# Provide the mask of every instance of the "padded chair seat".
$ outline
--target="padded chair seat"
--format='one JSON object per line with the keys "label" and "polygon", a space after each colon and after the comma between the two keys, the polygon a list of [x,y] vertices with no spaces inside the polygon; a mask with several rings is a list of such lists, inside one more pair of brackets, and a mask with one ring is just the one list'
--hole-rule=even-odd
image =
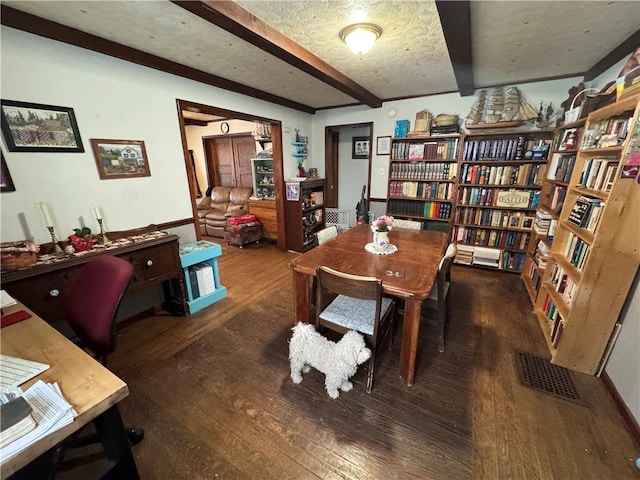
{"label": "padded chair seat", "polygon": [[[373,334],[376,303],[376,300],[371,300],[359,299],[343,295],[339,295],[320,313],[320,318],[325,320],[352,330],[369,335]],[[392,304],[392,299],[383,296],[381,304],[381,313],[383,316]]]}

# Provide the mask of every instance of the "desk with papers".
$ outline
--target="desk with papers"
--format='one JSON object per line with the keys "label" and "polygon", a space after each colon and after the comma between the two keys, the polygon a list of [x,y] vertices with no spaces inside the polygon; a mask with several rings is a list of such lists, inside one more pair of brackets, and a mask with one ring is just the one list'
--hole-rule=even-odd
{"label": "desk with papers", "polygon": [[[2,354],[50,365],[50,367],[21,386],[24,391],[40,380],[49,383],[57,383],[64,397],[76,411],[77,415],[72,422],[56,431],[36,440],[26,448],[11,456],[0,460],[0,478],[5,479],[29,463],[90,422],[93,422],[103,442],[104,449],[108,457],[114,460],[117,478],[126,479],[139,479],[137,469],[128,442],[117,404],[128,395],[128,388],[125,383],[31,311],[32,317],[3,328],[0,337],[0,347]],[[3,309],[3,313],[9,313],[26,308],[19,303]]]}

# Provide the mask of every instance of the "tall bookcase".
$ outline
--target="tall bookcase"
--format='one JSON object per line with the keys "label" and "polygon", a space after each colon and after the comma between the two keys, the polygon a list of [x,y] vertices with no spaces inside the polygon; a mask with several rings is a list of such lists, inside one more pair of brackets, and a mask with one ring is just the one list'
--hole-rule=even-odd
{"label": "tall bookcase", "polygon": [[640,249],[638,241],[640,237],[640,186],[638,182],[638,168],[631,157],[640,154],[640,106],[637,95],[589,113],[553,242],[534,310],[547,342],[553,363],[588,374],[599,374],[615,337],[618,317],[640,264]]}
{"label": "tall bookcase", "polygon": [[286,186],[287,192],[287,200],[285,206],[285,221],[287,226],[286,237],[288,249],[298,252],[304,252],[317,245],[316,233],[325,226],[325,216],[324,199],[325,179],[308,179],[300,182],[287,182]]}
{"label": "tall bookcase", "polygon": [[531,232],[540,193],[552,137],[552,131],[517,131],[490,130],[465,134],[459,162],[459,175],[453,224],[452,240],[459,245],[455,263],[518,272],[522,269],[527,253],[531,247]]}
{"label": "tall bookcase", "polygon": [[586,117],[577,121],[560,126],[555,131],[548,164],[542,183],[540,199],[536,213],[531,239],[532,249],[527,253],[521,276],[532,304],[535,304],[551,249],[552,243],[575,163],[586,120]]}
{"label": "tall bookcase", "polygon": [[455,183],[457,175],[457,159],[460,142],[460,134],[433,136],[422,136],[392,139],[389,172],[387,214],[400,218],[421,221],[423,229],[449,232],[455,195]]}

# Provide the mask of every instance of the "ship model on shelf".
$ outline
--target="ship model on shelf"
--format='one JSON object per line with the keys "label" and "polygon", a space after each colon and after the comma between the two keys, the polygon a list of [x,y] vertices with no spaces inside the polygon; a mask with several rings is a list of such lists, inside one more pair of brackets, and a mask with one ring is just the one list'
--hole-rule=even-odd
{"label": "ship model on shelf", "polygon": [[538,119],[538,114],[534,108],[528,103],[517,87],[508,87],[506,90],[500,87],[493,88],[487,93],[486,89],[480,91],[476,100],[472,106],[469,113],[465,119],[465,126],[468,129],[517,127],[525,123],[532,122]]}

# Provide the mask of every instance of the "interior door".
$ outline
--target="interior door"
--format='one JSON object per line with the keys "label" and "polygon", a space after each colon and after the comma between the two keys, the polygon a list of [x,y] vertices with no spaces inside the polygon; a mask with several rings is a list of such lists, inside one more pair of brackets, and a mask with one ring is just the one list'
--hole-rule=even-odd
{"label": "interior door", "polygon": [[234,153],[231,138],[208,138],[204,140],[207,163],[208,178],[210,186],[223,186],[234,187],[236,186]]}
{"label": "interior door", "polygon": [[253,188],[251,165],[251,159],[256,157],[256,142],[254,136],[244,136],[242,137],[235,137],[232,139],[235,161],[235,174],[236,186],[243,187]]}

